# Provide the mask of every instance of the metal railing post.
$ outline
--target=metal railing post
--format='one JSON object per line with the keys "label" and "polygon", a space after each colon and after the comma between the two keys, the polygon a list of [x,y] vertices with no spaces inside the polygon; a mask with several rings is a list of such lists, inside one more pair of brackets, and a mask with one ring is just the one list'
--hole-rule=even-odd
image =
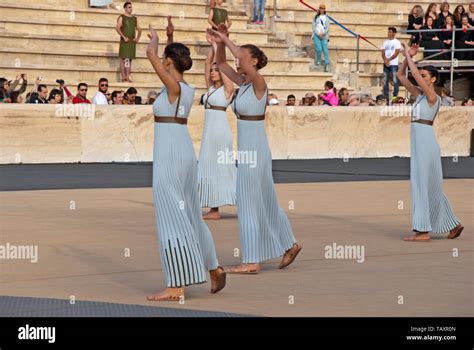
{"label": "metal railing post", "polygon": [[450,94],[452,97],[453,93],[453,87],[454,69],[454,64],[455,44],[455,32],[456,27],[454,24],[452,30],[451,54],[450,71]]}
{"label": "metal railing post", "polygon": [[359,66],[360,50],[360,36],[361,35],[357,34],[357,42],[356,59],[356,72],[359,73]]}

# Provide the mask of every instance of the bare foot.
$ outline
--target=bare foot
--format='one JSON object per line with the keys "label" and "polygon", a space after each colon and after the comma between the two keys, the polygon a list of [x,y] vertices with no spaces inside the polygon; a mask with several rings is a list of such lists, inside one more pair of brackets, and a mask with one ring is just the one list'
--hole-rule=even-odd
{"label": "bare foot", "polygon": [[184,288],[180,287],[178,288],[167,288],[163,291],[157,294],[147,296],[147,300],[152,301],[179,301],[184,299]]}
{"label": "bare foot", "polygon": [[225,271],[230,274],[258,274],[260,271],[260,264],[256,263],[257,264],[243,264],[226,269]]}
{"label": "bare foot", "polygon": [[294,261],[296,257],[302,249],[302,245],[298,243],[294,243],[294,245],[289,249],[284,254],[281,262],[279,268],[282,269],[288,266]]}
{"label": "bare foot", "polygon": [[206,220],[219,220],[221,217],[219,211],[215,211],[211,210],[203,216],[203,219]]}
{"label": "bare foot", "polygon": [[428,232],[416,232],[416,235],[406,236],[402,239],[405,241],[414,242],[426,242],[430,241],[430,237]]}

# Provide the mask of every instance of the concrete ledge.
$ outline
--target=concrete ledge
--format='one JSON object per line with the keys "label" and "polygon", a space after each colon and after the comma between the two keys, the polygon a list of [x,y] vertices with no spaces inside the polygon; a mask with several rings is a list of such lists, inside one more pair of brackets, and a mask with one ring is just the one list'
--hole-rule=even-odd
{"label": "concrete ledge", "polygon": [[[87,109],[78,109],[77,105],[49,105],[45,106],[2,104],[0,108],[0,164],[23,163],[54,163],[151,161],[153,154],[153,117],[151,106],[83,106]],[[400,111],[389,111],[384,107],[270,107],[267,112],[266,125],[267,133],[274,159],[301,159],[401,157],[409,157],[410,122],[407,116],[397,116]],[[474,107],[443,107],[434,126],[443,156],[469,156],[471,131],[474,127]],[[205,110],[200,106],[194,106],[188,126],[197,154],[200,146]],[[228,116],[234,136],[234,148],[236,145],[236,118],[229,109]]]}

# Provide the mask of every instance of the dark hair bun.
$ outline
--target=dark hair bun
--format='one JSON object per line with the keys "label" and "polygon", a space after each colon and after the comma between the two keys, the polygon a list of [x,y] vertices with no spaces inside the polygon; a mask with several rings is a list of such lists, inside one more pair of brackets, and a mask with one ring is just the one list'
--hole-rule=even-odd
{"label": "dark hair bun", "polygon": [[191,57],[189,48],[185,45],[180,43],[172,43],[167,45],[165,49],[164,54],[166,58],[170,58],[172,60],[175,67],[181,73],[191,69],[193,62]]}
{"label": "dark hair bun", "polygon": [[268,59],[264,52],[259,48],[256,46],[252,44],[247,44],[240,47],[251,50],[250,51],[251,55],[252,58],[256,58],[258,61],[256,68],[259,70],[263,68],[267,65],[268,61]]}

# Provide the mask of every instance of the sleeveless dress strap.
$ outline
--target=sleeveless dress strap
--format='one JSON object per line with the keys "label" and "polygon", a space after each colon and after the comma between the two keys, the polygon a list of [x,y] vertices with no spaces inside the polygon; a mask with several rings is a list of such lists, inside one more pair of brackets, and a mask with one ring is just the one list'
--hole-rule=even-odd
{"label": "sleeveless dress strap", "polygon": [[[237,110],[237,101],[239,94],[237,94],[234,100],[234,108],[235,114],[236,114],[238,119],[240,119],[240,115]],[[240,94],[241,96],[247,91],[250,86],[251,88],[251,84],[248,84],[244,91]]]}
{"label": "sleeveless dress strap", "polygon": [[179,93],[177,103],[175,114],[175,116],[173,117],[177,118],[178,116],[178,114],[180,106],[181,92],[182,92],[181,90],[181,86],[179,82],[178,83],[179,89]]}

